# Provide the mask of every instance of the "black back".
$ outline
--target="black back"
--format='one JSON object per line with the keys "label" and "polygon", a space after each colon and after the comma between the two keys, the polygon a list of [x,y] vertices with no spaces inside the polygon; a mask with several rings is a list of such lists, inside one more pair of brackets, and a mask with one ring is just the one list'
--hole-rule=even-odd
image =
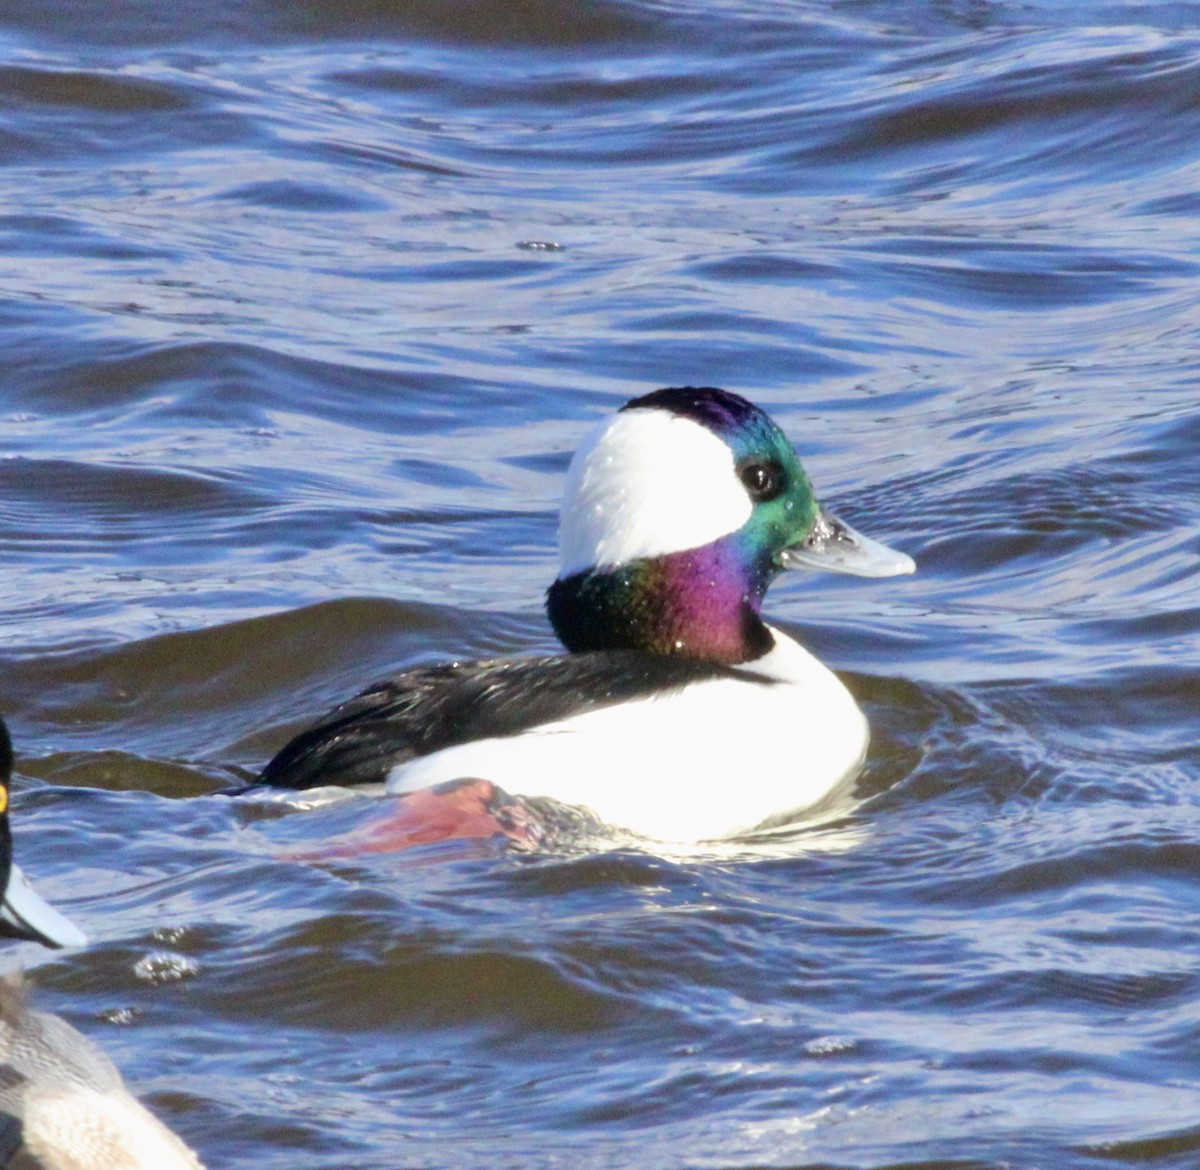
{"label": "black back", "polygon": [[262,784],[298,789],[327,784],[348,785],[383,782],[392,766],[477,739],[512,736],[584,711],[607,707],[703,681],[728,677],[770,684],[767,677],[713,663],[628,650],[610,650],[542,658],[515,658],[414,668],[361,692],[289,742],[264,768],[257,781]]}

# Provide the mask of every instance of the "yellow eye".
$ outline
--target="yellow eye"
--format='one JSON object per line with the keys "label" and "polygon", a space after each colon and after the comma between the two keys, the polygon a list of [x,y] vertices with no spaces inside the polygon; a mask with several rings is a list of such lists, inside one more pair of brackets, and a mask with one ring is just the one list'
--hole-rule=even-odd
{"label": "yellow eye", "polygon": [[8,811],[9,799],[9,794],[6,786],[0,786],[0,815],[4,815]]}

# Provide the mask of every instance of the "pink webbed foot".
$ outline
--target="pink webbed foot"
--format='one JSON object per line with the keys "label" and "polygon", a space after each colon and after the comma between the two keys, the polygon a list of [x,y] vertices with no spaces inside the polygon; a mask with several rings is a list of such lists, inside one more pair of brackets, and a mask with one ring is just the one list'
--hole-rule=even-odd
{"label": "pink webbed foot", "polygon": [[465,778],[394,797],[385,797],[361,827],[330,840],[324,847],[291,855],[295,860],[321,860],[402,851],[413,847],[457,840],[488,840],[501,837],[519,849],[535,849],[543,836],[538,820],[523,803],[487,780]]}

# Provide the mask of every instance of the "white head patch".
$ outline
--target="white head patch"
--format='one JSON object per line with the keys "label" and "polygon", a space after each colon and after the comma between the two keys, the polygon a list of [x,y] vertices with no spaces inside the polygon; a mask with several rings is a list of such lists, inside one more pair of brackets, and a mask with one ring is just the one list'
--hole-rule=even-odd
{"label": "white head patch", "polygon": [[733,455],[726,443],[702,424],[660,409],[639,408],[623,411],[606,420],[583,443],[570,464],[565,483],[559,531],[561,578],[593,567],[610,568],[628,561],[703,546],[742,527],[751,515],[752,503],[736,476]]}

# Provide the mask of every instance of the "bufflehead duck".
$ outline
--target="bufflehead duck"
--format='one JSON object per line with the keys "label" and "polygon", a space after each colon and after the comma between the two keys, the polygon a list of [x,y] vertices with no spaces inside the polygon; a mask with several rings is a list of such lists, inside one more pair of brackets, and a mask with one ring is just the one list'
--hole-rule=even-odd
{"label": "bufflehead duck", "polygon": [[[127,1091],[115,1066],[98,1047],[56,1015],[29,1010],[19,974],[0,975],[0,1166],[40,1170],[204,1170],[192,1152]],[[8,817],[8,795],[13,755],[8,730],[0,719],[0,880],[3,884],[3,905],[0,909],[0,935],[40,942],[52,947],[85,945],[87,939],[75,926],[36,895],[12,860],[12,840]]]}
{"label": "bufflehead duck", "polygon": [[791,638],[763,622],[759,612],[768,586],[781,570],[812,566],[873,577],[913,572],[914,561],[857,533],[821,507],[790,443],[768,415],[739,396],[717,388],[666,388],[630,401],[586,438],[567,471],[560,526],[560,573],[547,594],[547,613],[567,655],[417,667],[364,690],[287,744],[260,773],[260,784],[295,788],[382,782],[390,793],[406,793],[464,777],[482,777],[512,793],[586,807],[607,824],[660,840],[693,842],[737,836],[788,819],[818,803],[860,767],[869,741],[866,720],[840,680]]}

